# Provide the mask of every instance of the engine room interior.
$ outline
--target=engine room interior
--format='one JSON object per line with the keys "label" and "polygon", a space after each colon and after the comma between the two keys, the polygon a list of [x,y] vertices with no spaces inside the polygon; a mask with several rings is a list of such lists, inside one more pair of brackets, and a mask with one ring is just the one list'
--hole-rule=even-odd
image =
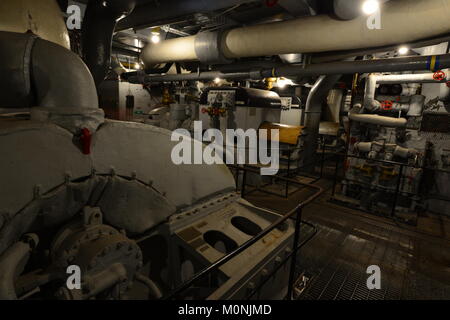
{"label": "engine room interior", "polygon": [[0,0],[0,300],[147,300],[206,301],[393,300],[450,300],[450,0]]}

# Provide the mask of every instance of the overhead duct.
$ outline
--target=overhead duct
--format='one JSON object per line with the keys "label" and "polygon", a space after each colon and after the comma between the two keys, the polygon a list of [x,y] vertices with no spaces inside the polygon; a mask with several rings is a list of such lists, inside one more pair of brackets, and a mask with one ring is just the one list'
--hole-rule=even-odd
{"label": "overhead duct", "polygon": [[[211,50],[219,50],[223,57],[229,59],[296,53],[310,53],[367,48],[401,44],[434,37],[447,33],[450,29],[450,0],[400,0],[387,2],[382,8],[381,29],[368,29],[368,16],[361,16],[353,20],[347,21],[338,20],[326,15],[307,17],[281,22],[244,27],[225,31],[221,37],[220,46]],[[170,61],[179,61],[202,60],[196,51],[197,35],[182,38],[166,40],[158,44],[149,44],[143,51],[141,57],[146,65],[152,65]],[[413,20],[415,28],[410,28]]]}
{"label": "overhead duct", "polygon": [[104,79],[109,69],[111,61],[112,41],[113,35],[117,22],[125,17],[132,12],[135,6],[135,0],[91,0],[88,4],[83,22],[82,33],[83,58],[94,78],[95,84],[98,86]]}

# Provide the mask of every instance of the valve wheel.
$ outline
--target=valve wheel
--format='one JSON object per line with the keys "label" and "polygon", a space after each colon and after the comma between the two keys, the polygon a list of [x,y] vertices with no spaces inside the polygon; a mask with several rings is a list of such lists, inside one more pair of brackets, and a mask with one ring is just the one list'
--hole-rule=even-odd
{"label": "valve wheel", "polygon": [[433,76],[433,79],[436,81],[444,81],[442,80],[446,79],[446,74],[442,70],[438,70],[440,71],[435,72]]}
{"label": "valve wheel", "polygon": [[381,105],[383,110],[389,111],[387,110],[392,110],[393,106],[393,101],[387,100],[385,101],[383,101]]}

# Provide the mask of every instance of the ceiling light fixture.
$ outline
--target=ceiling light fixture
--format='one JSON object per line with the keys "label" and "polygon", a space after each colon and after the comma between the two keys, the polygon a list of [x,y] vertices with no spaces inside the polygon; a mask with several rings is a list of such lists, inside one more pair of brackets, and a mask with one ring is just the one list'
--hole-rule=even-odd
{"label": "ceiling light fixture", "polygon": [[379,1],[377,0],[365,0],[362,6],[362,11],[367,15],[371,15],[378,11],[380,7]]}
{"label": "ceiling light fixture", "polygon": [[409,48],[405,46],[403,46],[398,49],[398,53],[401,55],[405,55],[409,52]]}
{"label": "ceiling light fixture", "polygon": [[151,39],[152,43],[156,43],[155,44],[160,42],[161,38],[160,40],[160,36],[159,34],[157,35],[152,35]]}
{"label": "ceiling light fixture", "polygon": [[151,38],[151,42],[155,44],[159,43],[161,40],[160,34],[161,28],[157,27],[158,28],[152,28],[151,31],[152,35]]}

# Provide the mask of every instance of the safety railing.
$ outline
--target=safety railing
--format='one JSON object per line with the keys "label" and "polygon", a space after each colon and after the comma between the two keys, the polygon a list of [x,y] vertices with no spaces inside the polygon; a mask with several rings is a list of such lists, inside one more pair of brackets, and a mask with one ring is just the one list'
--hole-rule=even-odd
{"label": "safety railing", "polygon": [[[318,230],[311,224],[302,220],[302,209],[319,197],[324,191],[321,187],[311,184],[303,183],[293,179],[284,177],[277,178],[293,184],[297,184],[309,189],[313,190],[313,194],[303,201],[299,203],[296,207],[284,215],[264,208],[264,210],[280,217],[267,228],[254,237],[243,244],[242,245],[199,272],[188,281],[182,284],[162,299],[168,300],[180,298],[183,293],[194,285],[200,280],[204,278],[223,265],[242,253],[254,244],[259,241],[275,229],[283,224],[288,220],[295,220],[295,228],[291,251],[289,255],[272,271],[262,283],[249,294],[248,298],[252,298],[278,270],[291,260],[289,275],[287,297],[289,300],[292,296],[295,282],[295,277],[298,252],[306,243],[312,239]],[[301,225],[303,224],[313,227],[314,232],[305,240],[299,244]],[[230,165],[229,167],[235,170],[246,172],[259,173],[259,170],[252,168]]]}
{"label": "safety railing", "polygon": [[[377,163],[381,165],[397,167],[399,168],[398,173],[395,184],[393,188],[386,187],[376,186],[370,183],[366,183],[360,180],[352,180],[346,179],[344,171],[343,179],[347,180],[352,183],[359,185],[363,188],[365,187],[379,190],[389,192],[393,197],[390,215],[393,219],[396,216],[398,200],[400,195],[417,196],[417,193],[410,193],[402,190],[402,184],[405,179],[405,168],[415,168],[424,169],[424,168],[409,164],[405,163],[378,159],[369,159],[365,157],[343,153],[335,153],[336,159],[334,177],[332,191],[332,199],[334,199],[336,195],[336,190],[339,183],[339,178],[340,164],[346,163],[347,159],[349,158],[362,160],[369,161],[373,163]],[[342,169],[346,168],[342,165]]]}

